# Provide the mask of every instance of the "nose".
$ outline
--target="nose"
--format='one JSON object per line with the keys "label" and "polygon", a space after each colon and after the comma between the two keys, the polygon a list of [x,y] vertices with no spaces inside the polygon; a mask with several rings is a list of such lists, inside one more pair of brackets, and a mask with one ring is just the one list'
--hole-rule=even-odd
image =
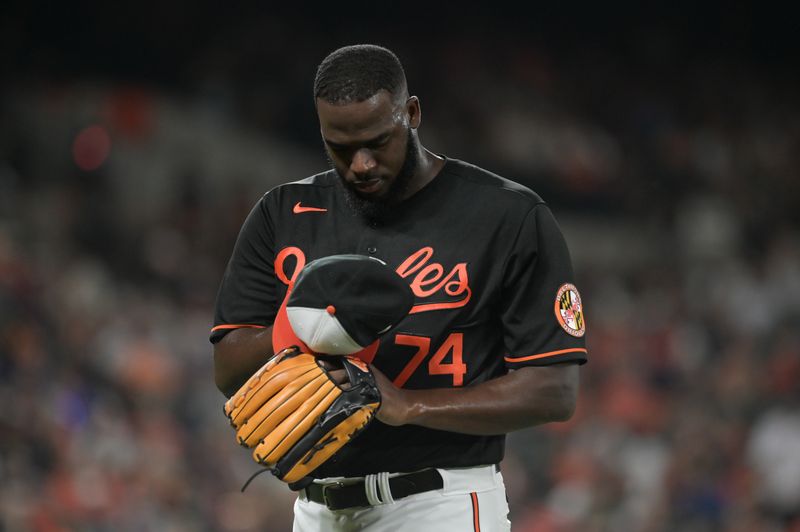
{"label": "nose", "polygon": [[357,175],[361,176],[367,174],[378,165],[370,150],[363,148],[356,151],[350,165],[350,170]]}

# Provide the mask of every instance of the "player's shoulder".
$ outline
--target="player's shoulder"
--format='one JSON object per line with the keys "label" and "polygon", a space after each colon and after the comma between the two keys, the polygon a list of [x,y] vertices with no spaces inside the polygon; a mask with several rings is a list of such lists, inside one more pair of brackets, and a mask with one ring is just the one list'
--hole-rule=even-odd
{"label": "player's shoulder", "polygon": [[288,193],[293,194],[301,194],[304,192],[309,192],[319,189],[326,189],[335,186],[336,175],[332,169],[327,171],[321,172],[305,178],[280,184],[267,191],[264,196],[275,196]]}
{"label": "player's shoulder", "polygon": [[260,200],[261,205],[273,204],[277,204],[287,201],[298,201],[305,200],[314,201],[326,196],[330,193],[330,191],[336,184],[336,173],[332,170],[327,170],[302,179],[283,183],[275,186],[264,193]]}
{"label": "player's shoulder", "polygon": [[533,207],[545,202],[536,192],[524,185],[476,165],[458,159],[448,158],[445,171],[458,179],[458,186],[465,188],[471,194],[479,194],[483,197],[490,196],[493,201],[502,201],[510,205],[518,205],[522,207]]}

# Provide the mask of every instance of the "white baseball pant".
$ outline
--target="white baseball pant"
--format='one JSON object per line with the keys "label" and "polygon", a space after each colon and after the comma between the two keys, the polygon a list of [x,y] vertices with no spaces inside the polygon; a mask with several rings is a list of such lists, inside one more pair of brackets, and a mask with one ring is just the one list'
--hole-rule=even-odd
{"label": "white baseball pant", "polygon": [[[505,487],[502,476],[494,465],[468,468],[438,469],[443,479],[443,488],[407,496],[392,502],[339,510],[330,510],[326,505],[308,500],[302,489],[294,506],[294,532],[349,532],[354,531],[377,532],[509,532],[510,528]],[[388,487],[388,483],[375,489],[374,477],[380,478],[381,474],[368,476],[367,481],[373,480],[372,500],[392,500],[384,492]],[[365,479],[355,479],[334,478],[315,481],[321,484]]]}

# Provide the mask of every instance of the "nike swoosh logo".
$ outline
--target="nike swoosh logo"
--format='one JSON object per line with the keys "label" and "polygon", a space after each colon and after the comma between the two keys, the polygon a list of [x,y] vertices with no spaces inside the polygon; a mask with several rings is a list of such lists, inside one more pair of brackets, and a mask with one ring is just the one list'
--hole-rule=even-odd
{"label": "nike swoosh logo", "polygon": [[292,212],[295,214],[310,212],[327,212],[327,209],[323,208],[311,207],[302,206],[300,201],[294,205]]}

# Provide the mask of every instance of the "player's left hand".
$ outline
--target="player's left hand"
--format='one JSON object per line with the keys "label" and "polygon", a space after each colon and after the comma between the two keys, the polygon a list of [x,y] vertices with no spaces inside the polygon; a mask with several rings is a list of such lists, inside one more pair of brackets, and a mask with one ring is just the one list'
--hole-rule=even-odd
{"label": "player's left hand", "polygon": [[361,360],[350,357],[319,357],[290,347],[275,355],[257,372],[226,402],[224,410],[236,432],[240,444],[253,450],[253,460],[267,467],[280,479],[289,483],[296,482],[309,474],[360,433],[372,420],[381,401],[380,393],[369,367]]}

